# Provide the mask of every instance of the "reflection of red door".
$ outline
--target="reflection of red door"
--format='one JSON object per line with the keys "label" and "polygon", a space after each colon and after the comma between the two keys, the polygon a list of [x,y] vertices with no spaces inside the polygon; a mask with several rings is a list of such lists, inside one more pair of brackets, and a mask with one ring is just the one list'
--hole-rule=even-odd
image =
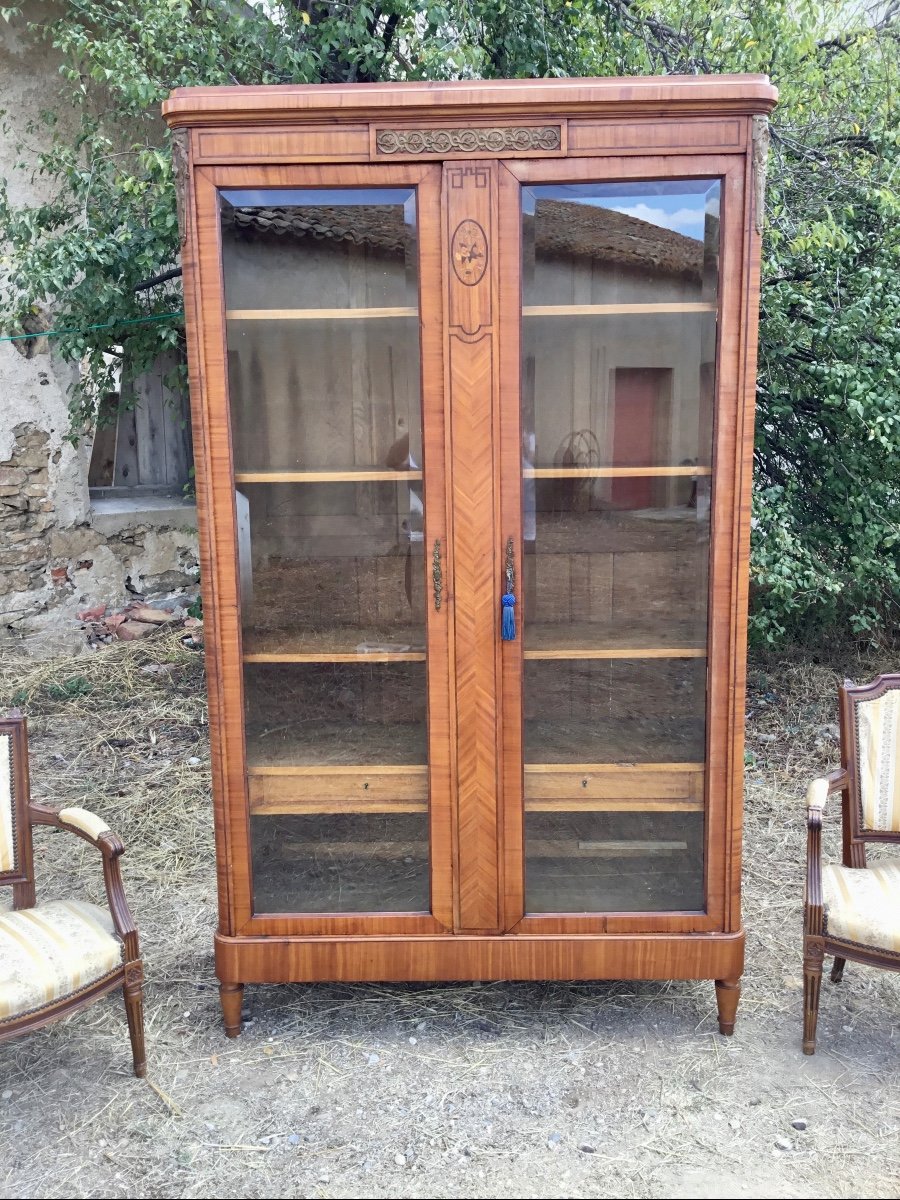
{"label": "reflection of red door", "polygon": [[[664,432],[662,425],[667,419],[668,400],[671,370],[656,368],[616,368],[613,374],[612,466],[619,467],[657,465],[657,459]],[[632,509],[647,508],[653,505],[653,477],[619,477],[612,480],[610,497],[613,507]]]}

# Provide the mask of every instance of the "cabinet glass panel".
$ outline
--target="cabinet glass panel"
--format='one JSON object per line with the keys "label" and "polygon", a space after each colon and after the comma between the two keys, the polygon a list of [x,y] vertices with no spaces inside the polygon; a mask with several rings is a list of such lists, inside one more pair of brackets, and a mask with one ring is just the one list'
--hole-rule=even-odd
{"label": "cabinet glass panel", "polygon": [[257,913],[426,911],[429,901],[424,515],[415,189],[222,191],[221,219],[230,405],[235,472],[254,908]]}
{"label": "cabinet glass panel", "polygon": [[703,865],[708,579],[718,288],[719,180],[531,186],[523,189],[523,343],[522,386],[524,553],[519,573],[523,601],[527,911],[608,912],[694,910],[704,908]]}

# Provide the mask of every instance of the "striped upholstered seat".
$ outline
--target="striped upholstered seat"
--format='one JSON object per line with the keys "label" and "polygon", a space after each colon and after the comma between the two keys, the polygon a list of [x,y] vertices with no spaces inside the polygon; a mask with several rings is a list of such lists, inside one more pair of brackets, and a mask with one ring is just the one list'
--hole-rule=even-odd
{"label": "striped upholstered seat", "polygon": [[862,869],[831,864],[822,866],[822,883],[825,935],[831,938],[900,955],[900,860],[889,863],[876,863]]}
{"label": "striped upholstered seat", "polygon": [[0,1022],[38,1009],[75,992],[122,966],[122,942],[116,937],[110,913],[90,903],[67,900],[50,902],[27,909],[0,914]]}

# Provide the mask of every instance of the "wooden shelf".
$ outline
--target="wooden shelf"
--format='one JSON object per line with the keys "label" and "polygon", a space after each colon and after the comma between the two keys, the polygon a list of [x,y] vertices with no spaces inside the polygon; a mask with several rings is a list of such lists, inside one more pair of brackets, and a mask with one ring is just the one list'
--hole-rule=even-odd
{"label": "wooden shelf", "polygon": [[[366,663],[425,662],[426,652],[421,631],[410,629],[377,630],[346,627],[320,630],[298,631],[279,629],[267,630],[256,627],[245,632],[243,639],[243,662],[248,663]],[[526,623],[523,628],[524,658],[529,661],[542,660],[689,658],[705,658],[708,652],[702,641],[686,629],[672,628],[650,630],[621,624],[588,624]],[[358,648],[371,645],[369,650]]]}
{"label": "wooden shelf", "polygon": [[694,647],[642,647],[626,648],[578,646],[525,650],[524,655],[525,660],[614,660],[669,658],[707,658],[706,648]]}
{"label": "wooden shelf", "polygon": [[588,316],[645,315],[681,313],[715,313],[718,305],[708,302],[668,302],[662,303],[583,304],[563,305],[524,305],[522,311],[524,317]]}
{"label": "wooden shelf", "polygon": [[651,477],[692,477],[712,475],[712,468],[708,466],[688,465],[689,466],[627,467],[542,467],[524,468],[523,477],[527,479],[606,478]]}
{"label": "wooden shelf", "polygon": [[371,766],[354,765],[337,767],[255,767],[248,770],[250,810],[253,815],[298,814],[403,813],[426,812],[428,807],[428,767],[423,765]]}
{"label": "wooden shelf", "polygon": [[[236,483],[321,483],[344,482],[400,482],[406,480],[422,480],[422,470],[396,470],[374,467],[333,470],[239,470],[233,475]],[[575,467],[571,468],[541,467],[524,469],[523,477],[527,479],[666,477],[688,477],[711,476],[713,468],[706,466],[636,467]]]}
{"label": "wooden shelf", "polygon": [[[673,314],[716,313],[717,304],[709,302],[667,302],[663,303],[577,304],[569,305],[523,305],[522,314],[526,317],[650,315]],[[420,315],[416,307],[348,308],[296,309],[290,308],[226,309],[225,314],[227,320],[261,321],[268,320],[342,320],[411,318]]]}
{"label": "wooden shelf", "polygon": [[[605,839],[601,840],[573,839],[568,840],[534,839],[527,843],[528,859],[537,858],[563,859],[578,858],[638,857],[666,854],[687,854],[688,842],[680,840]],[[410,842],[406,841],[301,841],[288,841],[283,853],[285,858],[385,859],[404,857],[427,858],[428,844],[423,841]]]}
{"label": "wooden shelf", "polygon": [[691,658],[706,658],[706,646],[693,629],[669,625],[654,629],[623,623],[531,623],[526,621],[523,626],[524,659],[532,660]]}
{"label": "wooden shelf", "polygon": [[[251,815],[259,816],[286,815],[395,814],[428,812],[428,768],[424,765],[397,765],[299,766],[251,766],[248,770]],[[703,811],[704,764],[700,763],[614,765],[610,764],[528,764],[524,771],[524,811],[583,813],[608,812],[657,812],[678,813]]]}
{"label": "wooden shelf", "polygon": [[[412,629],[386,630],[355,629],[351,627],[314,631],[261,630],[256,628],[246,631],[243,637],[243,661],[247,663],[286,663],[353,662],[367,663],[424,662],[426,655],[421,632]],[[391,645],[406,646],[405,650],[389,650],[385,649],[359,650],[364,645],[383,647]]]}
{"label": "wooden shelf", "polygon": [[344,320],[409,318],[418,316],[418,309],[414,307],[387,307],[381,308],[274,309],[228,309],[224,312],[227,320],[259,321],[264,320]]}
{"label": "wooden shelf", "polygon": [[342,470],[277,470],[235,471],[234,476],[235,483],[331,483],[354,482],[401,482],[407,480],[421,480],[423,476],[422,470],[393,470],[385,468],[353,468]]}

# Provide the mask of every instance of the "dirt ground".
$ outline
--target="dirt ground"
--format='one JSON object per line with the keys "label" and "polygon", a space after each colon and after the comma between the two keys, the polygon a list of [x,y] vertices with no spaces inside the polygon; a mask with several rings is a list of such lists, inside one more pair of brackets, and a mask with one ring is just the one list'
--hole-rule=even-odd
{"label": "dirt ground", "polygon": [[[222,1033],[211,955],[215,908],[207,734],[200,656],[164,638],[42,664],[7,658],[0,669],[0,704],[21,703],[31,718],[34,797],[82,804],[104,815],[126,840],[125,882],[141,929],[147,967],[148,1081],[132,1077],[123,1008],[113,996],[61,1024],[0,1046],[0,1193],[6,1197],[888,1197],[900,1195],[900,1097],[895,1079],[900,1051],[900,977],[849,964],[842,985],[823,985],[818,1054],[805,1059],[800,1052],[800,908],[805,840],[802,795],[810,775],[837,763],[835,684],[843,672],[862,680],[891,664],[871,658],[754,663],[749,704],[745,889],[748,961],[735,1038],[717,1034],[712,983],[598,983],[247,987],[247,1032],[232,1043]],[[90,897],[101,899],[99,864],[89,846],[45,829],[37,835],[39,899],[70,892],[72,870]],[[837,824],[832,817],[825,847],[838,853]]]}

